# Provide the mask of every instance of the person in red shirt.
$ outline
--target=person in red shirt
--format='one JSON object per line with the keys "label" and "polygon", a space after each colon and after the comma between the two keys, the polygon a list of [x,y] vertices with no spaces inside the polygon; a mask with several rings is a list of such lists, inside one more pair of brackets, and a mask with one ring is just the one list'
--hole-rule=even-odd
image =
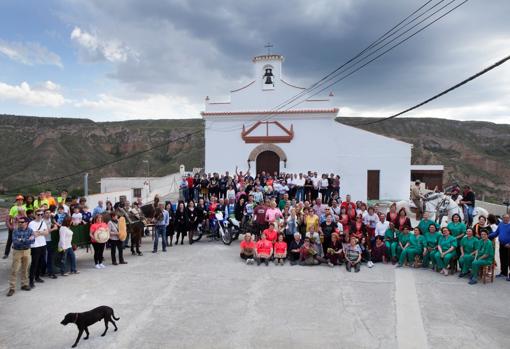
{"label": "person in red shirt", "polygon": [[348,195],[346,195],[346,199],[345,201],[341,203],[341,208],[345,207],[347,212],[348,212],[350,207],[351,208],[355,211],[356,209],[356,205],[355,203],[351,201],[351,197],[348,193]]}
{"label": "person in red shirt", "polygon": [[269,241],[266,238],[265,234],[263,233],[261,234],[261,238],[256,244],[256,257],[257,265],[260,265],[262,261],[263,262],[268,266],[270,258],[271,258],[273,251],[273,244]]}
{"label": "person in red shirt", "polygon": [[240,253],[240,257],[247,262],[245,263],[247,264],[253,264],[255,256],[256,245],[254,241],[253,242],[252,237],[250,233],[246,233],[244,236],[244,240],[240,243],[241,252]]}
{"label": "person in red shirt", "polygon": [[254,224],[253,222],[254,229],[257,235],[260,236],[261,232],[267,227],[266,217],[267,205],[262,202],[254,208],[253,214],[253,218]]}
{"label": "person in red shirt", "polygon": [[273,223],[269,223],[269,228],[264,230],[263,232],[265,235],[267,240],[274,244],[276,241],[278,237],[278,233],[275,229],[275,224]]}
{"label": "person in red shirt", "polygon": [[278,234],[278,240],[274,245],[274,252],[275,264],[277,265],[279,264],[283,266],[287,255],[287,243],[284,241],[284,237],[282,233]]}

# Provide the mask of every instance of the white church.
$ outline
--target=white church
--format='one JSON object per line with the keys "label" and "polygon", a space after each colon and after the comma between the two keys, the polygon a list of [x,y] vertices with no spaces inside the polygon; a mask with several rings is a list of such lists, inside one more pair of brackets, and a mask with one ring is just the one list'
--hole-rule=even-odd
{"label": "white church", "polygon": [[263,171],[270,173],[279,172],[304,174],[310,171],[338,174],[341,178],[341,197],[350,194],[356,200],[396,200],[409,199],[411,162],[411,144],[341,124],[335,121],[339,108],[332,106],[329,97],[309,99],[291,108],[287,107],[275,111],[277,106],[297,95],[305,89],[294,85],[283,75],[284,56],[273,54],[253,57],[253,80],[240,88],[230,91],[230,101],[215,101],[206,97],[205,110],[201,114],[205,122],[205,173],[233,171],[237,168],[254,175]]}

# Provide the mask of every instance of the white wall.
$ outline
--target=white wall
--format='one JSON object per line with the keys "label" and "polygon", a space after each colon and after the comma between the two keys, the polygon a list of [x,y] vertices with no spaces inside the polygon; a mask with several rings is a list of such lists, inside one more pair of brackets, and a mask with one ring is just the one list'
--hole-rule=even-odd
{"label": "white wall", "polygon": [[[355,199],[366,200],[367,192],[367,170],[380,170],[380,200],[400,200],[409,198],[409,187],[411,152],[411,145],[403,142],[337,123],[332,119],[336,116],[332,114],[298,114],[278,116],[271,120],[277,120],[287,127],[293,126],[295,135],[291,143],[276,143],[286,153],[288,160],[286,166],[281,162],[280,171],[290,173],[305,172],[309,170],[325,173],[334,173],[341,175],[341,193],[343,197],[348,193]],[[243,124],[248,127],[257,121],[257,117],[237,116],[220,116],[216,117],[206,116],[205,155],[205,172],[233,172],[238,165],[240,170],[246,171],[248,154],[260,144],[245,144],[241,137],[241,129]],[[255,174],[256,164],[252,162],[251,174]],[[222,130],[234,128],[235,131],[226,132]]]}

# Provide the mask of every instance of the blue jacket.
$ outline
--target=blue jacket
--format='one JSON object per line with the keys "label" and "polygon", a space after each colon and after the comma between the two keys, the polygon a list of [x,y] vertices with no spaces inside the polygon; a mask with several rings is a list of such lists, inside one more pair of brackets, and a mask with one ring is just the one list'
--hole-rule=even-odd
{"label": "blue jacket", "polygon": [[506,224],[502,222],[498,226],[498,227],[495,232],[491,233],[489,236],[490,240],[496,237],[499,237],[499,241],[500,245],[503,245],[510,244],[510,223]]}
{"label": "blue jacket", "polygon": [[27,228],[26,230],[18,229],[14,230],[12,234],[12,245],[13,249],[18,250],[24,250],[29,249],[34,240],[29,238],[34,236],[34,234],[31,228]]}

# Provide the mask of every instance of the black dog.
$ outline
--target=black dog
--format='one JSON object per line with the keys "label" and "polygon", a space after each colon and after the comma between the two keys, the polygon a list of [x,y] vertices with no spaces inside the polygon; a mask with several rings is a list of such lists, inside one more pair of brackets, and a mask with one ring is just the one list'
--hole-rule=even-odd
{"label": "black dog", "polygon": [[65,317],[61,322],[62,325],[66,325],[70,323],[74,323],[77,325],[79,332],[76,341],[72,347],[76,347],[82,335],[83,331],[85,331],[86,335],[83,340],[87,340],[89,336],[88,326],[90,326],[99,321],[104,320],[105,326],[104,333],[100,336],[105,336],[108,329],[108,322],[111,322],[114,326],[116,332],[118,328],[112,318],[117,321],[121,318],[116,318],[114,314],[114,310],[110,307],[106,306],[100,306],[89,311],[81,313],[68,313]]}

